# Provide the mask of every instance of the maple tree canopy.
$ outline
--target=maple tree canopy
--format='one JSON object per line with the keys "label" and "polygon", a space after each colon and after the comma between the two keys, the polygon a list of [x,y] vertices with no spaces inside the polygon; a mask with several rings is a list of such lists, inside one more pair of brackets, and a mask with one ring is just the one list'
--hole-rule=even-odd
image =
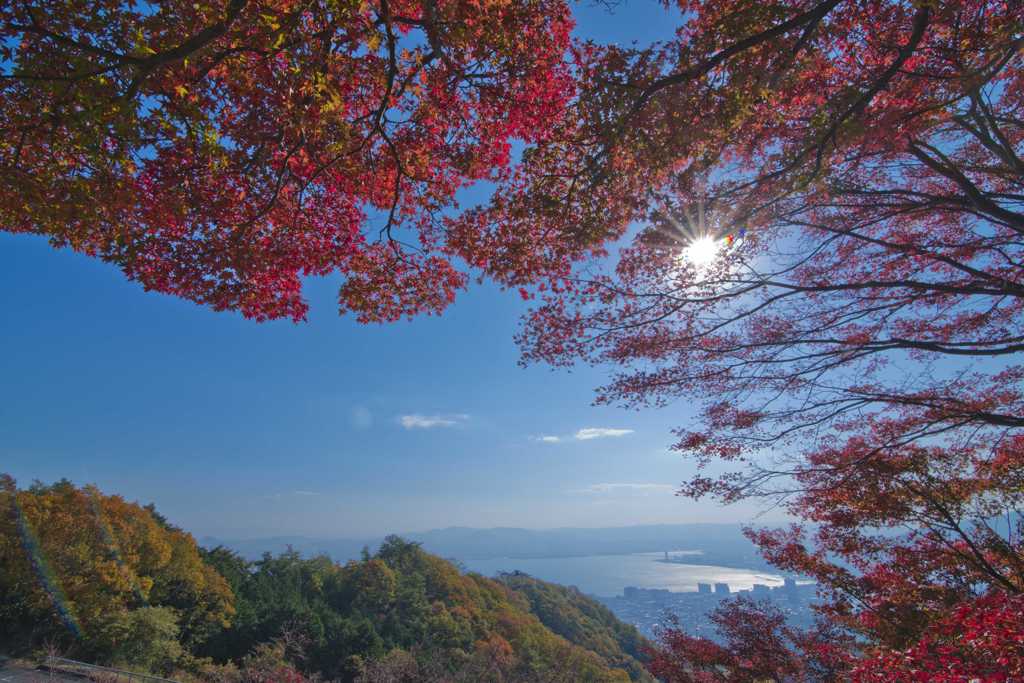
{"label": "maple tree canopy", "polygon": [[65,2],[19,2],[0,5],[0,228],[46,235],[54,242],[115,263],[146,287],[261,320],[305,315],[300,276],[343,273],[340,306],[367,320],[389,320],[421,311],[440,312],[467,277],[456,266],[443,212],[453,206],[457,191],[480,179],[500,179],[510,159],[510,140],[537,141],[573,90],[564,56],[573,22],[563,0],[373,0],[255,0],[140,2],[117,0],[69,0]]}
{"label": "maple tree canopy", "polygon": [[[1024,427],[1020,398],[1011,390],[1019,376],[1009,360],[1024,349],[1022,247],[1024,228],[1021,147],[1023,8],[999,2],[901,3],[828,0],[798,3],[683,2],[691,16],[675,42],[646,50],[594,49],[581,82],[579,137],[557,140],[565,176],[555,183],[554,154],[529,156],[513,201],[523,204],[558,191],[550,211],[522,212],[524,222],[556,226],[565,234],[620,235],[631,220],[647,224],[612,273],[582,270],[544,298],[520,335],[528,358],[569,364],[580,358],[626,366],[601,400],[660,403],[695,394],[707,400],[706,431],[682,433],[678,447],[708,456],[737,459],[805,437],[808,428],[884,407],[891,419],[906,413],[1004,428]],[[930,359],[952,364],[960,360],[995,359],[976,373],[905,377],[902,371]],[[685,258],[686,248],[700,234],[720,238],[743,231],[745,238],[721,243],[711,263],[696,266]],[[502,215],[512,215],[499,199],[490,209],[497,230]],[[743,491],[707,485],[725,496]]]}
{"label": "maple tree canopy", "polygon": [[687,634],[685,626],[674,619],[660,631],[657,644],[648,649],[648,669],[661,680],[670,683],[763,683],[767,681],[783,681],[787,683],[831,683],[846,679],[842,676],[850,670],[850,637],[822,621],[804,632],[787,624],[786,613],[770,601],[757,602],[742,596],[721,603],[708,615],[718,629],[718,642]]}
{"label": "maple tree canopy", "polygon": [[744,597],[722,603],[710,615],[719,630],[719,642],[690,635],[675,621],[661,631],[658,643],[650,648],[648,668],[662,680],[671,683],[760,683],[777,680],[787,683],[915,683],[923,681],[930,683],[1012,683],[1024,675],[1024,597],[996,591],[937,615],[922,637],[902,650],[881,649],[865,657],[856,658],[857,645],[850,636],[822,619],[805,631],[787,625],[784,612],[770,602],[756,602]]}
{"label": "maple tree canopy", "polygon": [[567,118],[475,217],[491,236],[489,255],[526,234],[561,241],[610,239],[641,226],[612,268],[588,263],[544,290],[519,335],[528,361],[609,364],[616,373],[597,401],[632,406],[699,405],[701,415],[679,429],[675,448],[701,467],[681,492],[729,501],[766,496],[812,527],[750,533],[770,561],[783,570],[815,577],[824,594],[826,615],[871,643],[892,652],[913,651],[938,616],[991,592],[1024,593],[1024,370],[1018,358],[1024,347],[1024,4],[991,0],[924,2],[837,0],[747,2],[713,0],[678,3],[684,17],[674,40],[647,48],[581,46],[578,95]]}

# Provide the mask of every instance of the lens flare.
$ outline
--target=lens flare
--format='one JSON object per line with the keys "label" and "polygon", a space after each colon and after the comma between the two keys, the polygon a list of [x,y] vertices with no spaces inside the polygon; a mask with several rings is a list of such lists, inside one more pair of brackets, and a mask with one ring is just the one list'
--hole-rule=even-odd
{"label": "lens flare", "polygon": [[683,250],[682,254],[684,259],[695,266],[700,267],[706,266],[714,260],[720,251],[721,244],[709,234],[695,239]]}
{"label": "lens flare", "polygon": [[[747,228],[744,220],[731,212],[720,207],[710,211],[703,201],[699,200],[688,204],[653,212],[651,228],[672,245],[671,253],[675,261],[673,273],[678,274],[688,272],[702,278],[718,270],[716,263],[728,261],[728,268],[733,268],[733,259],[725,258],[746,242]],[[655,243],[664,243],[664,240],[656,239]]]}
{"label": "lens flare", "polygon": [[16,523],[22,546],[25,551],[33,571],[35,574],[58,616],[73,637],[78,638],[81,634],[81,629],[74,613],[73,607],[62,590],[59,578],[46,560],[39,540],[27,518],[17,501],[16,491],[12,496]]}

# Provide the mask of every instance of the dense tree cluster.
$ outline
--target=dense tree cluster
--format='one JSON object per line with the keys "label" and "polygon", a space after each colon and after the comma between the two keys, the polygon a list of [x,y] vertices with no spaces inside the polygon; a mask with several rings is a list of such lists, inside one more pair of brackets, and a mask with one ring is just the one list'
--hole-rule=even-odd
{"label": "dense tree cluster", "polygon": [[558,585],[537,579],[521,572],[514,572],[500,575],[497,579],[529,602],[529,611],[537,616],[545,626],[557,634],[600,655],[606,662],[628,671],[632,680],[643,681],[649,678],[644,667],[647,643],[635,628],[620,621],[603,605],[581,593],[577,588]]}
{"label": "dense tree cluster", "polygon": [[337,273],[345,277],[338,303],[368,321],[444,310],[467,279],[454,257],[465,249],[451,235],[446,211],[455,206],[456,192],[478,181],[500,179],[508,170],[511,139],[537,141],[574,90],[564,58],[572,22],[564,0],[467,1],[403,0],[178,0],[157,3],[75,0],[2,3],[0,12],[0,229],[45,235],[54,243],[111,261],[146,287],[258,319],[305,317],[300,276]]}
{"label": "dense tree cluster", "polygon": [[118,496],[105,496],[93,487],[78,488],[65,480],[49,486],[37,484],[19,491],[11,478],[0,475],[0,638],[13,651],[46,643],[73,645],[81,656],[113,661],[134,648],[145,648],[132,655],[148,663],[161,656],[162,645],[142,645],[136,636],[150,632],[157,643],[173,642],[186,649],[194,647],[230,623],[235,614],[233,593],[225,579],[203,559],[191,535],[168,525],[161,517]]}
{"label": "dense tree cluster", "polygon": [[316,679],[363,682],[406,681],[528,683],[586,681],[616,683],[651,680],[635,658],[645,644],[638,634],[585,596],[524,577],[508,583],[468,573],[404,540],[392,536],[373,554],[341,566],[325,557],[304,558],[292,551],[251,562],[224,548],[198,549],[190,535],[173,527],[151,509],[66,482],[18,490],[7,477],[0,502],[0,648],[17,653],[47,647],[88,660],[168,675],[180,680],[243,683]]}
{"label": "dense tree cluster", "polygon": [[[487,669],[491,680],[573,680],[574,674],[589,680],[620,680],[597,655],[554,635],[532,613],[522,599],[500,583],[471,574],[462,574],[453,564],[424,552],[415,545],[392,537],[372,556],[341,566],[324,557],[305,560],[293,552],[249,563],[220,548],[207,553],[208,561],[227,578],[235,593],[237,614],[233,627],[209,641],[201,653],[220,661],[240,658],[254,646],[288,630],[303,635],[302,655],[305,668],[333,679],[350,680],[362,674],[372,680],[372,671],[419,671],[418,675],[461,675],[460,680],[474,680],[470,673]],[[623,681],[629,677],[620,670]]]}

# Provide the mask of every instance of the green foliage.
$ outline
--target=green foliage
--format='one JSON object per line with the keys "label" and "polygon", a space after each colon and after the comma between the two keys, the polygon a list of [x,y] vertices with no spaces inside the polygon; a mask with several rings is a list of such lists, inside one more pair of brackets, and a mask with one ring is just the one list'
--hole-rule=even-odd
{"label": "green foliage", "polygon": [[210,639],[201,653],[217,660],[238,659],[258,644],[286,635],[290,658],[307,671],[346,681],[403,680],[463,680],[526,681],[532,680],[629,681],[625,667],[617,670],[619,663],[632,663],[619,651],[616,659],[602,657],[552,632],[529,609],[529,602],[501,583],[477,575],[461,573],[455,566],[397,537],[389,537],[375,555],[341,566],[324,557],[304,559],[294,551],[248,563],[222,547],[205,552],[205,559],[227,578],[236,596],[237,613],[233,626]]}
{"label": "green foliage", "polygon": [[524,577],[506,577],[502,582],[469,573],[401,538],[389,536],[374,555],[367,551],[361,560],[340,565],[325,557],[304,558],[292,550],[251,562],[224,548],[198,549],[191,537],[148,508],[66,482],[19,491],[8,477],[0,485],[0,647],[28,649],[61,635],[64,652],[95,662],[192,681],[300,683],[321,678],[347,683],[408,680],[426,683],[624,682],[651,679],[638,675],[639,636],[582,594]]}
{"label": "green foliage", "polygon": [[169,673],[183,656],[183,649],[179,641],[180,631],[176,611],[166,607],[144,607],[112,615],[100,628],[97,637],[106,651],[108,661],[116,667],[148,672]]}
{"label": "green foliage", "polygon": [[618,620],[612,612],[596,601],[588,597],[575,588],[546,582],[518,572],[503,574],[499,581],[527,600],[531,611],[549,629],[573,643],[595,652],[612,665],[627,671],[633,681],[653,681],[642,662],[645,658],[644,649],[649,644],[635,628]]}

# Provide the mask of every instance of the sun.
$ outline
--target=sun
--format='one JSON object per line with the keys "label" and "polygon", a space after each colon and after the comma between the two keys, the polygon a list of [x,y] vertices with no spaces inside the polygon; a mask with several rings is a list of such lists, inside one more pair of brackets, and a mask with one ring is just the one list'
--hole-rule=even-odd
{"label": "sun", "polygon": [[683,250],[682,255],[685,260],[695,266],[700,267],[706,266],[714,260],[720,251],[721,246],[720,241],[709,235],[705,235],[691,241],[689,245]]}

